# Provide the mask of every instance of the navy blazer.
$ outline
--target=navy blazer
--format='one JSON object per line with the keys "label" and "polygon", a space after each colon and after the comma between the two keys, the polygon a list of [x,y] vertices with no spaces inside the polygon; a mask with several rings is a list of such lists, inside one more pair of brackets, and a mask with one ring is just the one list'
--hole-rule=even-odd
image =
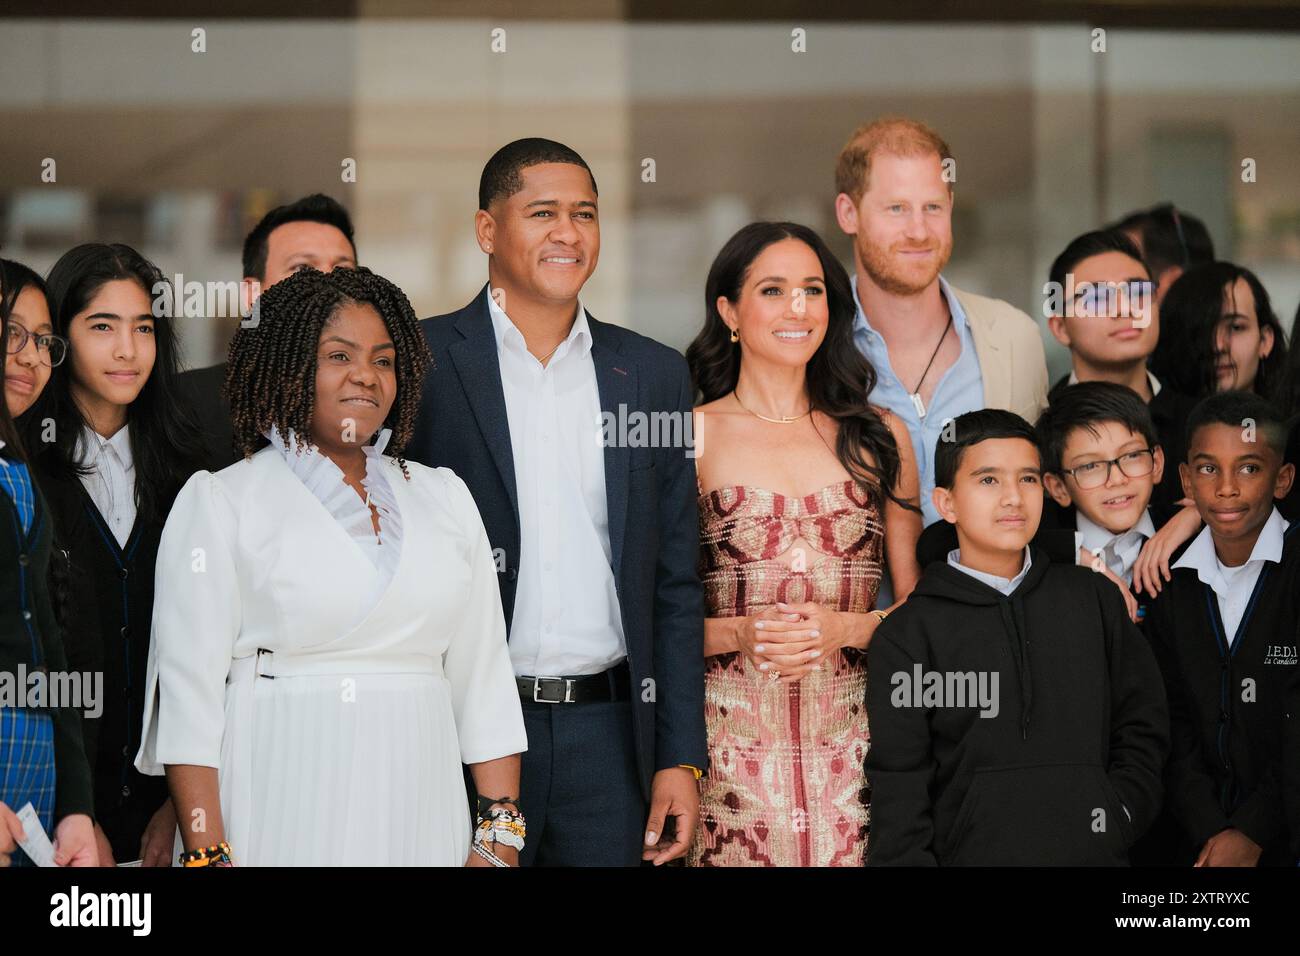
{"label": "navy blazer", "polygon": [[[648,801],[653,772],[685,763],[705,770],[707,757],[704,717],[703,596],[697,569],[699,543],[695,461],[682,447],[650,447],[612,442],[604,450],[611,563],[627,648],[632,682],[633,733],[642,788]],[[512,622],[520,551],[517,481],[495,337],[485,287],[465,309],[421,321],[435,364],[426,377],[415,435],[404,455],[427,465],[449,467],[466,482],[477,504],[496,558],[507,632]],[[692,414],[694,392],[685,360],[677,351],[629,330],[594,320],[588,311],[594,365],[602,411],[624,421],[627,412]]]}

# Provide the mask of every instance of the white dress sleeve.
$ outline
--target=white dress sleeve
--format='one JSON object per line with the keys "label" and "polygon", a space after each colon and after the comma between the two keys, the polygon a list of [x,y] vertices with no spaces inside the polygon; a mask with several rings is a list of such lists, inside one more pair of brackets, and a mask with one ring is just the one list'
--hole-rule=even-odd
{"label": "white dress sleeve", "polygon": [[508,650],[496,568],[488,538],[474,500],[462,480],[447,469],[437,469],[446,482],[453,509],[464,517],[464,526],[471,545],[471,582],[442,664],[449,686],[463,764],[478,763],[526,751],[527,743],[520,702]]}
{"label": "white dress sleeve", "polygon": [[236,512],[218,477],[204,470],[193,475],[176,498],[163,530],[156,563],[155,588],[142,743],[135,765],[143,773],[161,775],[165,766],[179,764],[218,767],[225,724],[225,686],[241,621],[241,601],[231,536],[237,524]]}

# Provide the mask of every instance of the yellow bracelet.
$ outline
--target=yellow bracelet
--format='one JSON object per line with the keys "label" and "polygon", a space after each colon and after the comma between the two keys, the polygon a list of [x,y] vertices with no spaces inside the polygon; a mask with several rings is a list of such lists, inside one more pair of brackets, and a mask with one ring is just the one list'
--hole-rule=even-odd
{"label": "yellow bracelet", "polygon": [[692,765],[685,764],[681,764],[677,766],[693,771],[695,781],[701,780],[704,772]]}

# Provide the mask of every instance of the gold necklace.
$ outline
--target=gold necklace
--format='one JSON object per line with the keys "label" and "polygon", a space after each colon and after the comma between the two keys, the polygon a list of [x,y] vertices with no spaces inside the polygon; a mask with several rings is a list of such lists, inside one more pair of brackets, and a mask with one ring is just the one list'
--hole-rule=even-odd
{"label": "gold necklace", "polygon": [[736,398],[737,402],[746,412],[767,422],[782,424],[789,424],[797,421],[809,415],[811,411],[811,407],[805,412],[793,417],[789,417],[773,418],[762,415],[749,409],[740,399],[737,390],[733,388],[733,394]]}

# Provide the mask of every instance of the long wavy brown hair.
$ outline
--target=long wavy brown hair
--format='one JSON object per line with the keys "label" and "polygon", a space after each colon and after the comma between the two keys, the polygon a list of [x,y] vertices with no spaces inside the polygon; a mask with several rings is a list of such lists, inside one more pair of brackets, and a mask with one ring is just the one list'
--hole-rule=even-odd
{"label": "long wavy brown hair", "polygon": [[760,221],[743,227],[725,243],[711,266],[705,286],[705,324],[687,350],[686,357],[701,403],[711,402],[732,392],[737,384],[741,362],[741,348],[730,340],[731,332],[716,305],[720,295],[735,304],[754,261],[768,246],[786,239],[796,239],[810,247],[820,260],[826,285],[829,320],[824,340],[808,363],[805,380],[811,408],[837,421],[836,455],[850,475],[880,501],[886,497],[914,511],[916,506],[895,496],[900,469],[900,454],[892,432],[867,399],[878,379],[875,370],[853,341],[854,306],[852,287],[847,272],[815,231],[797,223]]}

